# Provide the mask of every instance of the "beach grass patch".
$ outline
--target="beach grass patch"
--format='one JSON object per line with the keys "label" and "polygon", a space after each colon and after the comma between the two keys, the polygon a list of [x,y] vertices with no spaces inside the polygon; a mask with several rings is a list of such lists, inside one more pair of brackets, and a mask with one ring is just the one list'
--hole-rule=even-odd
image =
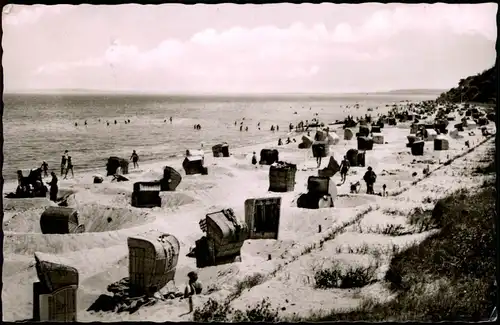
{"label": "beach grass patch", "polygon": [[245,290],[250,289],[264,282],[266,279],[265,275],[264,275],[260,273],[256,273],[254,274],[245,276],[243,279],[238,281],[235,286],[235,290],[233,291],[229,297],[230,300],[233,300],[240,296]]}
{"label": "beach grass patch", "polygon": [[237,310],[230,306],[230,299],[223,302],[219,302],[211,298],[204,304],[204,305],[195,309],[193,313],[193,321],[198,322],[276,322],[279,320],[278,309],[272,308],[268,298],[265,298],[254,306],[249,306],[243,311]]}
{"label": "beach grass patch", "polygon": [[338,288],[342,289],[357,288],[363,287],[376,281],[375,272],[379,265],[362,266],[358,265],[354,266],[349,266],[346,271],[339,263],[334,263],[334,265],[324,269],[317,269],[314,274],[315,288],[320,289]]}

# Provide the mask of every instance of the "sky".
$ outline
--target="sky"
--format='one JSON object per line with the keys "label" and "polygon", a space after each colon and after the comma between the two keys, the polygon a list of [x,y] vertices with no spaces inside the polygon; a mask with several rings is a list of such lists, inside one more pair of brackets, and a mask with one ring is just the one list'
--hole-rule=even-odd
{"label": "sky", "polygon": [[7,5],[2,12],[4,86],[6,92],[66,89],[89,89],[105,91],[158,92],[171,93],[330,93],[382,91],[398,89],[446,89],[455,86],[460,79],[480,72],[493,66],[496,58],[496,3],[474,4],[329,4],[283,4],[266,5],[202,4],[188,6],[179,4],[149,5],[130,4],[111,6],[77,5],[34,6]]}

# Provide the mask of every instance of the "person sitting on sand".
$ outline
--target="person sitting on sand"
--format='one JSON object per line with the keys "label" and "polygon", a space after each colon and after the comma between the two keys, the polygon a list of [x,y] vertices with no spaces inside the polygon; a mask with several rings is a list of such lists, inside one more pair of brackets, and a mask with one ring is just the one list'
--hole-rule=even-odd
{"label": "person sitting on sand", "polygon": [[196,272],[192,271],[187,274],[189,280],[185,288],[184,293],[184,298],[188,298],[189,297],[197,294],[201,294],[202,290],[202,286],[201,282],[198,281],[198,276]]}
{"label": "person sitting on sand", "polygon": [[368,167],[368,171],[365,174],[363,178],[363,179],[366,183],[367,187],[367,194],[374,194],[373,186],[376,181],[376,174],[373,172],[372,167]]}
{"label": "person sitting on sand", "polygon": [[274,126],[275,125],[272,125],[270,131],[274,131],[273,132],[275,131]]}
{"label": "person sitting on sand", "polygon": [[278,146],[280,146],[284,143],[282,143],[282,139],[280,137],[278,141]]}
{"label": "person sitting on sand", "polygon": [[189,299],[189,313],[193,311],[193,305],[192,296],[199,294],[201,294],[202,290],[202,285],[198,280],[198,276],[196,272],[192,271],[187,274],[187,275],[189,279],[188,283],[185,288],[184,293],[184,298],[185,298]]}
{"label": "person sitting on sand", "polygon": [[254,166],[255,164],[256,166],[257,162],[256,152],[253,152],[252,159],[251,161]]}
{"label": "person sitting on sand", "polygon": [[286,144],[290,144],[291,142],[290,137],[288,137],[286,141]]}
{"label": "person sitting on sand", "polygon": [[248,131],[248,126],[246,126],[245,129],[245,131]]}
{"label": "person sitting on sand", "polygon": [[44,173],[44,177],[48,177],[48,165],[45,160],[44,162],[43,160],[42,166],[41,164],[41,169],[42,169]]}
{"label": "person sitting on sand", "polygon": [[340,166],[340,171],[342,185],[346,180],[346,176],[350,167],[350,165],[349,161],[346,156],[344,156]]}
{"label": "person sitting on sand", "polygon": [[65,174],[64,179],[67,179],[68,171],[71,170],[72,177],[74,178],[73,166],[71,156],[68,156],[67,159],[66,166],[66,170]]}
{"label": "person sitting on sand", "polygon": [[56,175],[55,172],[51,172],[52,179],[51,180],[49,183],[47,183],[50,187],[49,196],[50,194],[50,200],[54,202],[58,201],[57,200],[58,188],[57,182],[58,184],[58,180]]}
{"label": "person sitting on sand", "polygon": [[135,170],[136,166],[138,169],[139,167],[138,163],[139,157],[135,150],[133,150],[133,152],[130,158],[133,162],[133,167]]}

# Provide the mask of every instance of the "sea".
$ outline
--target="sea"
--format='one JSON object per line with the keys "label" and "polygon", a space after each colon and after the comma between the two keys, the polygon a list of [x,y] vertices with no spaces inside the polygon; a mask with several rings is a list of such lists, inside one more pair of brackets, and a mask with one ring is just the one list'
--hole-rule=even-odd
{"label": "sea", "polygon": [[[369,113],[375,115],[388,105],[404,101],[414,102],[436,98],[437,94],[427,93],[401,93],[330,95],[258,95],[236,96],[115,94],[4,94],[3,132],[4,136],[4,153],[3,176],[6,182],[17,180],[16,171],[40,167],[43,161],[47,161],[50,170],[59,170],[60,160],[64,150],[68,150],[73,162],[75,174],[92,171],[103,173],[107,160],[111,156],[129,158],[134,149],[142,161],[160,161],[183,156],[187,149],[199,149],[202,145],[205,152],[210,151],[212,146],[221,142],[229,142],[230,148],[241,147],[272,141],[289,136],[288,124],[317,118],[326,124],[343,119],[348,115],[363,116],[369,107],[375,109]],[[270,131],[271,125],[279,126],[279,132]],[[201,130],[194,130],[195,124],[200,124]],[[239,130],[243,121],[243,131]],[[353,108],[359,103],[359,109]]]}

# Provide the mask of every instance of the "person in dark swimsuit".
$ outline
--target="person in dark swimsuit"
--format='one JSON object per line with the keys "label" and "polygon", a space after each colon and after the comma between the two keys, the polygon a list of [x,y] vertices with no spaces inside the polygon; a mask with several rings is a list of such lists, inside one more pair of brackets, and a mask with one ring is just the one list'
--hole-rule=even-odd
{"label": "person in dark swimsuit", "polygon": [[363,178],[365,180],[367,187],[367,194],[374,194],[374,191],[373,186],[376,181],[376,174],[373,172],[372,167],[368,167],[368,171],[365,174]]}
{"label": "person in dark swimsuit", "polygon": [[44,173],[44,177],[48,177],[48,165],[45,160],[42,164],[41,167]]}
{"label": "person in dark swimsuit", "polygon": [[256,154],[257,153],[253,152],[252,159],[251,161],[253,165],[256,165],[257,163],[257,159]]}
{"label": "person in dark swimsuit", "polygon": [[50,200],[54,202],[58,201],[57,200],[58,188],[57,182],[58,184],[58,180],[56,175],[55,172],[51,172],[52,179],[51,180],[49,183],[47,183],[50,187],[50,192],[49,190],[50,196]]}
{"label": "person in dark swimsuit", "polygon": [[71,170],[72,177],[74,178],[73,166],[71,156],[68,156],[67,159],[67,163],[66,172],[64,178],[65,179],[67,179],[68,172]]}
{"label": "person in dark swimsuit", "polygon": [[134,149],[130,159],[131,160],[133,161],[133,165],[134,169],[139,167],[138,163],[139,157]]}

